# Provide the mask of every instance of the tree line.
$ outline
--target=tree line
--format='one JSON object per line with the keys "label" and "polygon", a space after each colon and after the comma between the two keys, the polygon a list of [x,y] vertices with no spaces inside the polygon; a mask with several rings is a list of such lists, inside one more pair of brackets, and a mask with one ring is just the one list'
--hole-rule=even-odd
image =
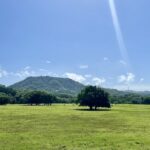
{"label": "tree line", "polygon": [[75,103],[76,99],[77,98],[72,95],[63,93],[59,94],[50,93],[42,91],[38,91],[22,90],[15,90],[11,88],[1,85],[0,86],[0,105],[9,104],[29,104],[31,103],[29,98],[31,97],[34,98],[33,95],[37,96],[39,100],[38,101],[37,103],[36,101],[33,103],[37,104],[41,103],[42,104],[46,104],[49,102],[46,102],[47,97],[49,97],[50,100],[51,98],[52,103]]}
{"label": "tree line", "polygon": [[[0,105],[9,104],[23,104],[38,105],[42,104],[46,105],[50,105],[53,103],[79,103],[79,104],[84,106],[85,105],[90,107],[90,109],[93,109],[95,107],[96,110],[98,106],[99,107],[103,107],[104,105],[108,107],[109,107],[110,102],[112,104],[150,104],[150,96],[145,96],[133,93],[129,93],[124,95],[112,95],[107,93],[104,89],[98,88],[94,86],[89,86],[84,89],[80,92],[78,96],[75,97],[75,96],[69,94],[63,93],[65,94],[57,94],[49,93],[42,91],[23,91],[15,90],[11,88],[6,87],[2,85],[0,85]],[[99,101],[102,100],[102,102]],[[109,98],[109,103],[108,101]],[[92,105],[91,103],[92,101]]]}
{"label": "tree line", "polygon": [[50,105],[54,102],[57,102],[57,100],[56,96],[53,95],[43,91],[17,91],[11,88],[8,88],[4,86],[0,85],[0,105],[11,104],[26,104],[35,105],[33,104],[37,105],[41,104]]}

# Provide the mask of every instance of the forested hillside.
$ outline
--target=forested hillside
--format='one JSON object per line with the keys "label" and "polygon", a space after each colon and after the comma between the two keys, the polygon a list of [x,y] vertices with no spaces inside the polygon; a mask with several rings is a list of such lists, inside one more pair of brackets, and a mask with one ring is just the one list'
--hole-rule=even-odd
{"label": "forested hillside", "polygon": [[18,90],[32,90],[45,91],[51,93],[58,94],[62,94],[77,95],[84,87],[84,85],[75,81],[72,80],[68,78],[48,77],[50,76],[42,76],[38,77],[29,77],[26,79],[20,82],[16,83],[15,84],[10,86],[12,88]]}
{"label": "forested hillside", "polygon": [[[77,97],[77,96],[84,87],[85,89],[85,85],[82,84],[67,78],[61,78],[51,77],[45,76],[47,77],[30,77],[9,87],[8,87],[1,85],[0,88],[0,97],[1,103],[27,103],[26,96],[28,93],[36,91],[40,92],[45,92],[52,95],[52,97],[55,96],[54,100],[52,101],[55,103],[76,103]],[[108,89],[104,88],[105,91],[109,93],[109,98],[112,104],[150,104],[150,92],[148,91],[141,92],[131,91],[121,91],[114,89]]]}

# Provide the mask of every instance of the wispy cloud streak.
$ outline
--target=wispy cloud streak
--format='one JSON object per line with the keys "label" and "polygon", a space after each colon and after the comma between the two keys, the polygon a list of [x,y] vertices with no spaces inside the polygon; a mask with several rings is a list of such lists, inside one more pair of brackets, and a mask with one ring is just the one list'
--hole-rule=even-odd
{"label": "wispy cloud streak", "polygon": [[109,5],[110,9],[113,22],[113,23],[115,30],[118,43],[121,55],[124,61],[126,61],[130,67],[130,64],[128,54],[127,49],[125,45],[124,38],[123,40],[123,35],[121,29],[118,17],[115,4],[114,0],[109,0]]}

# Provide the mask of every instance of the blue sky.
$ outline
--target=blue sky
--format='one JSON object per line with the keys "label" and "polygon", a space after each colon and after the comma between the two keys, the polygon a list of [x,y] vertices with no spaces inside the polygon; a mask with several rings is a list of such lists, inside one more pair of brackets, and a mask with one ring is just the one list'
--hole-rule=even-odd
{"label": "blue sky", "polygon": [[46,75],[64,77],[68,77],[85,84],[94,84],[113,88],[124,89],[139,90],[150,90],[150,74],[149,67],[150,45],[150,20],[149,22],[150,14],[150,1],[146,0],[85,0],[20,0],[0,0],[0,83],[2,84],[9,85],[30,76]]}

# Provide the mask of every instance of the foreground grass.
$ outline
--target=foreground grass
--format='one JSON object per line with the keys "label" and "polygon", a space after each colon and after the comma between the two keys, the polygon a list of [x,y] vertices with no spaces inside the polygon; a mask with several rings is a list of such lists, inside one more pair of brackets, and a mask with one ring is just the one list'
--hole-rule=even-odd
{"label": "foreground grass", "polygon": [[6,106],[0,106],[0,149],[3,150],[135,150],[150,150],[150,106],[138,105],[114,105],[111,111],[86,111],[78,110],[79,107],[75,105],[54,105],[49,107],[47,106],[33,106],[11,105]]}

